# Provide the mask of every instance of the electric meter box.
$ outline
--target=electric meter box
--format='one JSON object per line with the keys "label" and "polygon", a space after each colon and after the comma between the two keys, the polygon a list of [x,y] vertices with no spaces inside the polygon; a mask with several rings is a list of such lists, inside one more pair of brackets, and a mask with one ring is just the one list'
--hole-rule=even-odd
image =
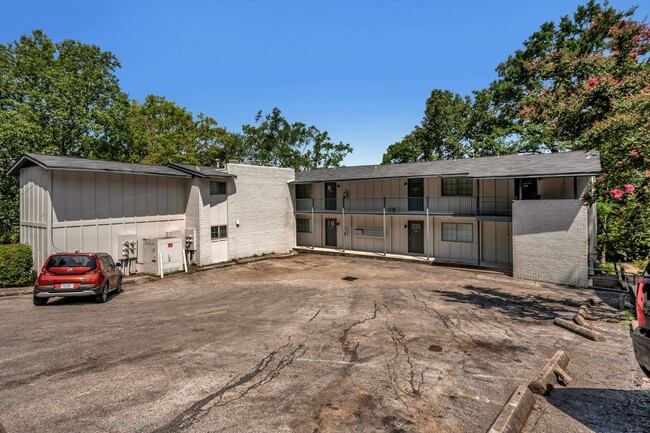
{"label": "electric meter box", "polygon": [[160,275],[160,261],[162,258],[162,269],[164,274],[184,270],[182,251],[184,242],[180,237],[172,237],[174,238],[147,239],[143,239],[144,266],[144,272],[149,274]]}

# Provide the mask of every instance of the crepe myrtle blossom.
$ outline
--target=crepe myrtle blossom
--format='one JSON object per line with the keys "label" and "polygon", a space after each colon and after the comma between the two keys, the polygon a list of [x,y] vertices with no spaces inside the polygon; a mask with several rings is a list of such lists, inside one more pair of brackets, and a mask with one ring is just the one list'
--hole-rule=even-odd
{"label": "crepe myrtle blossom", "polygon": [[614,189],[610,191],[610,194],[613,198],[618,199],[622,198],[623,194],[623,192],[619,189]]}
{"label": "crepe myrtle blossom", "polygon": [[625,184],[624,186],[624,190],[626,193],[630,193],[634,191],[635,189],[634,185],[630,184]]}
{"label": "crepe myrtle blossom", "polygon": [[635,157],[638,155],[638,151],[634,150],[629,152],[630,156]]}
{"label": "crepe myrtle blossom", "polygon": [[601,176],[600,176],[595,179],[597,182],[601,182],[605,179]]}
{"label": "crepe myrtle blossom", "polygon": [[646,170],[646,174],[645,172],[647,178],[650,178],[650,170]]}
{"label": "crepe myrtle blossom", "polygon": [[588,81],[588,85],[589,87],[593,87],[595,86],[599,83],[599,79],[596,77],[590,77]]}

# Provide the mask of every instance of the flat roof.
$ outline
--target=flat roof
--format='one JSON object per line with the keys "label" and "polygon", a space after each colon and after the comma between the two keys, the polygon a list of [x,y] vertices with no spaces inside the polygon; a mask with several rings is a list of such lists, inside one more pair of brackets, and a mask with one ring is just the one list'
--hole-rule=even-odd
{"label": "flat roof", "polygon": [[303,183],[354,180],[367,180],[387,178],[458,176],[480,179],[501,178],[551,177],[570,176],[588,176],[600,174],[600,157],[596,154],[579,151],[574,152],[567,152],[524,155],[510,155],[410,163],[378,165],[367,165],[302,171],[296,172],[295,180],[291,183]]}

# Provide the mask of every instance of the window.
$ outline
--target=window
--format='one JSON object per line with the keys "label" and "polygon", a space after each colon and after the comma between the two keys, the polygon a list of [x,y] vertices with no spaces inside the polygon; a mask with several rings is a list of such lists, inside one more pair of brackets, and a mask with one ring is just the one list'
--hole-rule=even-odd
{"label": "window", "polygon": [[221,182],[211,181],[210,184],[210,195],[225,195],[226,193],[226,182]]}
{"label": "window", "polygon": [[297,218],[296,222],[297,232],[300,233],[312,233],[312,223],[311,219],[305,218]]}
{"label": "window", "polygon": [[442,196],[471,196],[473,192],[472,184],[472,180],[467,178],[442,178]]}
{"label": "window", "polygon": [[473,225],[469,223],[442,223],[442,240],[450,242],[458,242],[473,243]]}
{"label": "window", "polygon": [[227,228],[226,224],[221,226],[212,226],[211,229],[211,239],[213,240],[218,239],[227,238]]}
{"label": "window", "polygon": [[313,192],[312,184],[297,184],[296,187],[296,199],[308,199],[312,198],[312,190]]}

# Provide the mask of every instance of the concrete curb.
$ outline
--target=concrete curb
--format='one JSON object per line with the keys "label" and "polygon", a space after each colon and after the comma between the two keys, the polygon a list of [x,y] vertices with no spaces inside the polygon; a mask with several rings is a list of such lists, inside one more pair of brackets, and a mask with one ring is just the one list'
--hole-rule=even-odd
{"label": "concrete curb", "polygon": [[550,393],[558,382],[558,378],[559,376],[566,385],[571,379],[567,372],[569,362],[569,357],[562,351],[557,351],[542,369],[528,385],[528,387],[533,393],[544,396],[550,394]]}
{"label": "concrete curb", "polygon": [[449,269],[470,272],[478,272],[482,274],[504,275],[511,276],[511,274],[503,271],[470,265],[466,265],[455,263],[451,263],[437,262],[432,260],[428,261],[405,258],[385,256],[381,255],[361,255],[346,253],[339,251],[330,251],[312,250],[307,248],[303,249],[302,248],[298,249],[294,248],[294,251],[298,254],[315,254],[329,256],[337,256],[342,257],[375,260],[399,262],[410,263],[447,268]]}
{"label": "concrete curb", "polygon": [[504,406],[494,422],[486,433],[515,433],[520,432],[527,420],[534,405],[535,399],[534,395],[526,384],[522,384],[515,390],[508,401]]}
{"label": "concrete curb", "polygon": [[594,341],[605,341],[604,336],[600,333],[593,330],[564,319],[556,318],[553,323],[558,326],[575,333],[581,336]]}

